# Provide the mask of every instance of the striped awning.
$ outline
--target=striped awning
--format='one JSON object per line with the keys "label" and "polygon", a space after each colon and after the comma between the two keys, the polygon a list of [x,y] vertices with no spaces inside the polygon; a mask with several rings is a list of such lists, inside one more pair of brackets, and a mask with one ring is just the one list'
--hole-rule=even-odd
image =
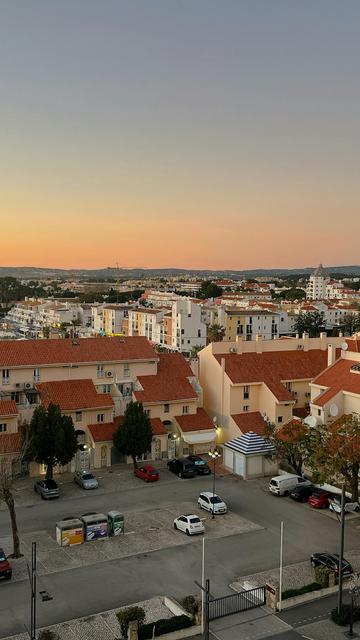
{"label": "striped awning", "polygon": [[273,454],[275,450],[274,446],[267,440],[253,432],[250,431],[239,437],[224,443],[224,447],[228,448],[246,455],[252,455],[256,454],[269,455]]}

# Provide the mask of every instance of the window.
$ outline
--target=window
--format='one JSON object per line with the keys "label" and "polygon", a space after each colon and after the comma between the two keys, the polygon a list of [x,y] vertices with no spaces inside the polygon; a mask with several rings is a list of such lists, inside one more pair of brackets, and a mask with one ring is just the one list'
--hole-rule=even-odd
{"label": "window", "polygon": [[75,414],[75,420],[76,422],[80,422],[82,419],[82,411],[76,411]]}
{"label": "window", "polygon": [[245,385],[243,389],[243,397],[244,399],[248,399],[249,397],[249,386],[247,385]]}
{"label": "window", "polygon": [[0,433],[2,432],[6,432],[7,430],[7,424],[3,423],[1,424],[0,425]]}
{"label": "window", "polygon": [[277,419],[278,423],[282,423],[283,421],[283,417],[282,416],[278,416],[278,421]]}
{"label": "window", "polygon": [[33,377],[35,382],[39,382],[40,380],[40,369],[38,368],[34,368],[33,371]]}
{"label": "window", "polygon": [[321,409],[318,409],[318,416],[321,416]]}
{"label": "window", "polygon": [[164,404],[164,413],[169,413],[170,405],[168,404]]}
{"label": "window", "polygon": [[97,377],[100,378],[104,377],[105,373],[104,368],[104,366],[99,364],[97,366]]}
{"label": "window", "polygon": [[188,405],[184,405],[182,408],[182,413],[184,414],[188,414],[189,412],[189,407]]}
{"label": "window", "polygon": [[124,377],[129,377],[130,375],[130,367],[128,363],[126,364],[124,364],[124,370],[123,368],[124,373]]}
{"label": "window", "polygon": [[11,392],[11,400],[15,401],[17,405],[18,404],[20,403],[20,393],[18,392]]}
{"label": "window", "polygon": [[181,335],[184,335],[184,329],[181,329]]}
{"label": "window", "polygon": [[150,418],[151,416],[151,410],[149,409],[144,409],[144,412],[146,416]]}
{"label": "window", "polygon": [[198,337],[201,337],[201,331],[202,330],[198,329]]}
{"label": "window", "polygon": [[2,380],[3,384],[9,384],[9,380],[10,376],[9,373],[9,369],[3,369],[2,372]]}
{"label": "window", "polygon": [[243,408],[243,412],[248,412],[249,408],[249,407],[248,405],[244,405]]}
{"label": "window", "polygon": [[102,392],[105,393],[110,393],[111,391],[111,385],[109,384],[106,384],[102,385]]}
{"label": "window", "polygon": [[104,421],[104,415],[103,413],[101,414],[97,414],[97,422],[99,423],[103,423]]}

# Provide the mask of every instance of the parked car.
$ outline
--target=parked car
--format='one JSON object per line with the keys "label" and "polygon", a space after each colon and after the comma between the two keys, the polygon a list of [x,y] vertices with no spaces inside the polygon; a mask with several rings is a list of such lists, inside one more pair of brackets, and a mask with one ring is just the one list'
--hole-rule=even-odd
{"label": "parked car", "polygon": [[[344,508],[345,513],[352,512],[357,512],[360,510],[360,506],[358,502],[352,500],[351,498],[345,497]],[[329,500],[329,509],[336,513],[341,514],[341,496],[335,496]]]}
{"label": "parked car", "polygon": [[136,477],[140,478],[146,482],[153,482],[159,480],[160,475],[157,469],[150,465],[144,465],[135,469],[134,473]]}
{"label": "parked car", "polygon": [[309,497],[311,496],[315,489],[314,485],[310,484],[311,485],[305,485],[301,484],[296,487],[290,492],[290,497],[295,500],[298,501],[303,502],[307,502]]}
{"label": "parked car", "polygon": [[74,482],[84,489],[89,490],[98,488],[98,482],[95,476],[91,472],[83,470],[85,471],[77,471],[74,476]]}
{"label": "parked car", "polygon": [[300,476],[293,474],[284,474],[282,475],[276,476],[271,479],[269,485],[269,491],[275,495],[280,496],[288,495],[294,488],[300,485],[309,485],[312,483],[310,481]]}
{"label": "parked car", "polygon": [[[339,555],[325,552],[323,553],[315,553],[311,555],[310,562],[314,568],[318,566],[325,566],[331,569],[337,574],[339,573]],[[343,559],[342,564],[342,575],[347,576],[353,574],[353,570],[351,564],[345,559]]]}
{"label": "parked car", "polygon": [[331,494],[327,491],[319,489],[315,489],[312,494],[308,499],[308,503],[311,507],[320,509],[323,508],[327,508],[329,505],[329,498],[332,498]]}
{"label": "parked car", "polygon": [[4,579],[8,580],[11,579],[12,575],[12,569],[11,565],[7,559],[5,553],[1,547],[0,549],[0,579],[4,578]]}
{"label": "parked car", "polygon": [[182,515],[174,520],[174,529],[179,530],[184,532],[188,535],[193,535],[202,533],[206,530],[202,522],[198,516],[193,514],[188,514],[186,515]]}
{"label": "parked car", "polygon": [[191,455],[186,458],[194,465],[195,469],[195,472],[199,475],[207,475],[211,474],[211,471],[207,463],[199,456],[193,455]]}
{"label": "parked car", "polygon": [[202,492],[199,496],[198,501],[198,505],[203,509],[215,514],[222,514],[227,512],[227,506],[225,502],[217,495],[210,492]]}
{"label": "parked car", "polygon": [[59,498],[60,494],[58,485],[54,480],[48,479],[43,480],[38,480],[34,485],[34,491],[40,494],[42,499],[48,499]]}
{"label": "parked car", "polygon": [[195,469],[193,464],[186,458],[176,459],[170,460],[167,464],[168,469],[172,472],[178,475],[179,478],[193,478],[195,475]]}

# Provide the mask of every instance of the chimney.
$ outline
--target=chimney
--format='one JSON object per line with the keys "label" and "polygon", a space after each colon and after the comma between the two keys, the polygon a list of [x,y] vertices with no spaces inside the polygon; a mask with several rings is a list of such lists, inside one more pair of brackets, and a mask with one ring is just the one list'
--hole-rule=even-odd
{"label": "chimney", "polygon": [[258,334],[256,334],[255,339],[255,343],[256,353],[261,354],[262,352],[262,335]]}
{"label": "chimney", "polygon": [[328,344],[328,352],[327,365],[328,367],[334,364],[336,359],[336,349],[334,345],[332,344]]}
{"label": "chimney", "polygon": [[307,332],[303,332],[302,336],[303,346],[304,351],[308,351],[309,349],[309,335]]}

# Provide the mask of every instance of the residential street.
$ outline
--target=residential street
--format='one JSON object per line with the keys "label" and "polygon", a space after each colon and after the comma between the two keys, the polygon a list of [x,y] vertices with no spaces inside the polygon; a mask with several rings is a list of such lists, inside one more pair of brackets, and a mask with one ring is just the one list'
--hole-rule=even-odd
{"label": "residential street", "polygon": [[[229,476],[217,479],[217,491],[227,502],[232,511],[263,528],[225,537],[209,540],[206,545],[206,575],[211,579],[211,590],[216,596],[229,592],[229,583],[239,576],[276,567],[279,560],[279,521],[284,520],[284,562],[288,564],[306,560],[313,551],[323,550],[336,551],[338,547],[339,525],[336,519],[286,498],[276,498],[266,491],[268,480],[262,479],[248,482]],[[38,579],[38,590],[47,589],[53,597],[52,601],[38,604],[38,625],[43,626],[146,599],[152,596],[166,594],[178,597],[197,592],[193,581],[201,576],[201,538],[188,540],[184,535],[184,544],[143,554],[139,548],[137,555],[61,571],[56,570]],[[210,487],[211,479],[180,480],[166,471],[162,472],[162,480],[152,485],[133,480],[127,469],[120,490],[115,491],[113,476],[104,490],[86,493],[69,483],[69,497],[48,503],[31,494],[17,510],[20,534],[43,529],[52,530],[56,521],[64,516],[80,514],[90,510],[106,512],[111,508],[118,508],[126,514],[137,512],[137,517],[141,517],[141,511],[157,509],[165,505],[194,500],[194,505],[200,491]],[[1,594],[0,604],[1,638],[22,631],[29,615],[29,586],[26,580],[0,584]],[[359,538],[360,518],[346,523],[346,549],[360,549]],[[1,538],[10,531],[7,512],[0,511]],[[86,544],[102,545],[101,541]]]}

